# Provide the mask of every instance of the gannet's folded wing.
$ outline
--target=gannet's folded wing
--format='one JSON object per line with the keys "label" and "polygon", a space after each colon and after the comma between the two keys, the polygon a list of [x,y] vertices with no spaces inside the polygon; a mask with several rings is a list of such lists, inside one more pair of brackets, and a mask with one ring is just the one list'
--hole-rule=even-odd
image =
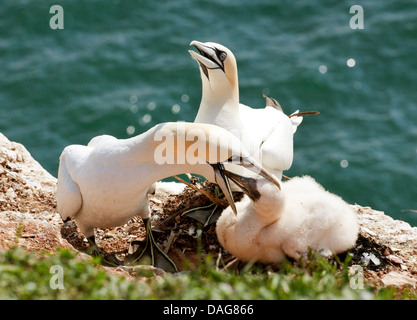
{"label": "gannet's folded wing", "polygon": [[288,170],[291,167],[293,159],[293,127],[290,121],[279,121],[268,136],[264,138],[264,140],[260,147],[260,151],[263,167],[271,172]]}
{"label": "gannet's folded wing", "polygon": [[100,144],[104,144],[116,141],[118,140],[114,137],[109,135],[101,135],[91,139],[87,146],[91,148],[94,148],[100,145]]}
{"label": "gannet's folded wing", "polygon": [[293,160],[293,138],[294,128],[300,123],[294,123],[281,111],[275,108],[268,106],[262,109],[256,109],[240,104],[239,110],[242,122],[245,126],[246,138],[248,140],[243,141],[248,149],[262,164],[264,168],[280,178],[283,171],[290,168]]}

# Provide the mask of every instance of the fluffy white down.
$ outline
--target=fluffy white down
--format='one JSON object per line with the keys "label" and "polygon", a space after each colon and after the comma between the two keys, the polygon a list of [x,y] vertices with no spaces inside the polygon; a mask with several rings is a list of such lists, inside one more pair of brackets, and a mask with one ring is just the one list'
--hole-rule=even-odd
{"label": "fluffy white down", "polygon": [[230,208],[226,208],[217,222],[217,233],[219,241],[226,250],[243,261],[258,261],[268,263],[274,263],[282,261],[287,256],[297,259],[308,252],[308,248],[318,251],[325,255],[336,254],[347,250],[355,244],[359,228],[355,213],[351,207],[338,196],[327,191],[311,177],[305,176],[296,178],[282,184],[282,192],[271,184],[263,180],[258,181],[258,187],[262,197],[255,203],[246,196],[236,205],[239,215],[235,216]]}

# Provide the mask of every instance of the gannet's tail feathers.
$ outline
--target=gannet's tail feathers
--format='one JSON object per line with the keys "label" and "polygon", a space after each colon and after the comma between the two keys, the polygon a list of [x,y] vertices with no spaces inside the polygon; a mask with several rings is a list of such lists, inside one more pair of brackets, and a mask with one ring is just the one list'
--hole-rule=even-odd
{"label": "gannet's tail feathers", "polygon": [[74,218],[81,208],[82,202],[82,198],[80,190],[78,186],[72,179],[68,171],[65,159],[65,149],[60,158],[60,162],[58,174],[57,199],[57,208],[60,215],[63,221],[68,221],[68,219]]}
{"label": "gannet's tail feathers", "polygon": [[[303,117],[298,115],[299,114],[299,110],[297,110],[297,111],[290,115],[289,117],[291,121],[293,128],[293,134],[296,132],[297,128],[301,123],[303,119]],[[263,96],[266,100],[266,107],[270,106],[282,112],[284,111],[276,99],[268,97],[264,93]]]}
{"label": "gannet's tail feathers", "polygon": [[284,111],[278,102],[278,101],[273,98],[270,98],[264,94],[263,95],[263,96],[266,100],[266,107],[270,106],[282,112]]}

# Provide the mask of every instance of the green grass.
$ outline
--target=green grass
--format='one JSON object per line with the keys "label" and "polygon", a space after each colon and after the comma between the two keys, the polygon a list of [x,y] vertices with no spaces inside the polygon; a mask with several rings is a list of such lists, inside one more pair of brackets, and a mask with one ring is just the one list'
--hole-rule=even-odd
{"label": "green grass", "polygon": [[[392,289],[383,289],[378,291],[366,285],[364,289],[351,289],[347,263],[334,260],[327,260],[312,254],[308,263],[300,264],[286,263],[280,267],[279,272],[266,272],[256,265],[246,267],[240,271],[221,271],[217,269],[213,260],[209,257],[194,270],[176,274],[168,274],[158,278],[152,277],[142,281],[133,281],[120,276],[107,274],[102,268],[97,266],[98,260],[82,261],[75,258],[75,254],[67,250],[60,250],[56,253],[40,257],[34,254],[28,254],[22,249],[17,247],[0,253],[0,299],[385,299],[402,298]],[[64,290],[51,288],[57,281],[53,266],[59,266],[62,270]]]}
{"label": "green grass", "polygon": [[[13,248],[6,252],[0,252],[0,299],[130,299],[141,298],[146,288],[137,283],[132,283],[121,277],[110,276],[102,269],[96,266],[97,260],[92,259],[91,261],[83,262],[75,258],[75,254],[67,250],[59,250],[56,254],[52,254],[44,257],[39,257],[34,254],[28,254],[21,248]],[[58,266],[62,267],[64,289],[52,289],[50,284],[52,279],[52,286],[56,283],[53,277],[57,273],[51,273],[54,269],[50,268],[54,266]]]}
{"label": "green grass", "polygon": [[295,264],[288,262],[281,266],[279,272],[265,272],[262,267],[255,265],[247,265],[241,272],[223,271],[217,270],[212,261],[208,260],[194,271],[184,275],[168,275],[156,281],[153,287],[152,298],[163,299],[167,298],[180,299],[303,299],[394,299],[395,291],[391,289],[385,289],[378,292],[365,284],[364,290],[355,290],[350,288],[350,278],[348,273],[347,262],[341,263],[334,260],[329,261],[321,257],[312,254],[308,263]]}

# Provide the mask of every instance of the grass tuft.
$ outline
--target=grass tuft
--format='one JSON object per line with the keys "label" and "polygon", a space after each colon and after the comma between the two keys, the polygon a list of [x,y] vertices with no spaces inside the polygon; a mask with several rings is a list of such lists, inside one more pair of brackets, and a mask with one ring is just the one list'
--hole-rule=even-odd
{"label": "grass tuft", "polygon": [[[207,256],[203,262],[193,270],[175,274],[167,274],[161,277],[142,278],[140,282],[107,273],[100,267],[97,259],[82,261],[72,252],[65,249],[59,250],[55,253],[40,257],[33,253],[26,253],[22,248],[16,247],[0,253],[0,299],[196,299],[243,299],[247,300],[260,299],[389,299],[410,297],[391,288],[377,290],[364,283],[364,289],[353,289],[350,285],[351,277],[348,272],[349,256],[343,261],[337,258],[328,260],[313,253],[309,254],[308,259],[296,263],[288,261],[274,269],[256,264],[248,264],[242,270],[226,271],[219,270],[212,256]],[[62,278],[59,278],[55,270],[62,270]],[[56,287],[61,280],[61,289]],[[53,266],[60,266],[54,270]]]}

